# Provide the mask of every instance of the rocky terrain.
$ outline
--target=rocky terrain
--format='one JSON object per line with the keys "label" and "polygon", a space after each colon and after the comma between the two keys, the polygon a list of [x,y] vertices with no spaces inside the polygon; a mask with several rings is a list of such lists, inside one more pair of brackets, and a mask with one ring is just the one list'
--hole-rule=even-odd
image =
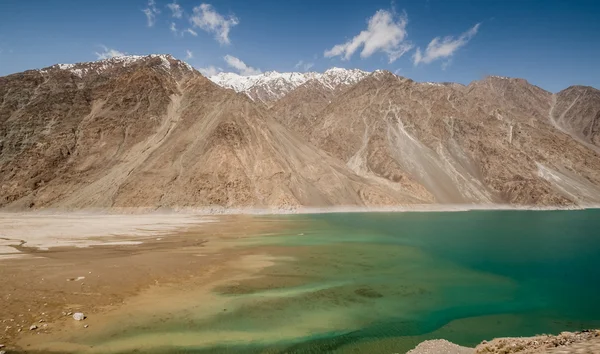
{"label": "rocky terrain", "polygon": [[581,142],[588,143],[597,147],[600,147],[600,91],[592,87],[584,86],[573,86],[564,90],[553,96],[553,105],[550,117],[555,125],[560,129],[568,133]]}
{"label": "rocky terrain", "polygon": [[475,348],[462,347],[444,340],[433,340],[422,342],[414,349],[406,354],[521,354],[540,354],[544,353],[551,354],[591,354],[600,353],[600,330],[589,330],[580,332],[564,332],[557,335],[542,335],[533,337],[499,338],[493,340],[489,342],[485,341],[480,344]]}
{"label": "rocky terrain", "polygon": [[337,206],[380,207],[414,204],[508,204],[524,206],[586,206],[600,203],[600,147],[599,143],[600,91],[589,87],[572,87],[554,95],[521,79],[489,77],[466,86],[457,84],[418,83],[382,70],[368,73],[359,70],[331,69],[323,73],[268,73],[247,77],[225,73],[209,80],[187,64],[168,55],[118,57],[96,62],[56,66],[0,77],[0,209],[148,207],[296,208]]}

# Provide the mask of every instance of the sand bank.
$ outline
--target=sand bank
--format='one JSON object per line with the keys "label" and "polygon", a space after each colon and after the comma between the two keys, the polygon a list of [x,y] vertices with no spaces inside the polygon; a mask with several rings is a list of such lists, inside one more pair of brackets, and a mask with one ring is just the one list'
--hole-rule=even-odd
{"label": "sand bank", "polygon": [[0,259],[17,257],[23,255],[22,248],[35,248],[42,250],[59,247],[75,247],[134,245],[142,243],[144,239],[163,236],[170,233],[184,231],[198,224],[214,221],[214,218],[204,216],[180,213],[160,214],[128,214],[74,213],[40,212],[42,213],[0,213]]}

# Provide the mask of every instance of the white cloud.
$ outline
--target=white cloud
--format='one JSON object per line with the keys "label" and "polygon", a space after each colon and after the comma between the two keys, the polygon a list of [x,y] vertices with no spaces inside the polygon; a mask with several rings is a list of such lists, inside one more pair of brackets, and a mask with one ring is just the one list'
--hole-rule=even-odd
{"label": "white cloud", "polygon": [[237,58],[230,55],[225,55],[224,59],[229,66],[235,69],[242,75],[256,75],[261,73],[261,70],[247,66],[243,61]]}
{"label": "white cloud", "polygon": [[204,3],[199,6],[193,8],[193,14],[190,20],[194,27],[198,27],[207,32],[215,34],[215,39],[222,44],[229,44],[230,42],[229,35],[230,29],[239,23],[238,19],[233,15],[226,17],[216,12],[213,6],[209,4]]}
{"label": "white cloud", "polygon": [[192,36],[196,36],[198,35],[197,32],[196,32],[190,28],[187,29],[182,32],[182,34],[188,33],[192,35]]}
{"label": "white cloud", "polygon": [[146,15],[148,27],[150,27],[154,26],[157,14],[160,14],[160,12],[156,7],[155,0],[149,0],[148,2],[148,6],[147,8],[142,10],[142,12]]}
{"label": "white cloud", "polygon": [[219,67],[219,68],[213,66],[209,66],[205,68],[198,68],[198,69],[204,76],[208,77],[216,75],[223,71],[223,69]]}
{"label": "white cloud", "polygon": [[414,47],[410,42],[406,40],[407,35],[406,26],[409,21],[405,12],[398,16],[394,11],[378,10],[368,21],[368,27],[350,40],[344,43],[336,45],[332,48],[324,52],[324,56],[329,58],[337,56],[341,56],[345,60],[349,60],[356,51],[362,46],[362,50],[360,53],[361,58],[366,58],[380,51],[387,54],[389,63],[393,62]]}
{"label": "white cloud", "polygon": [[175,2],[165,5],[171,10],[172,14],[172,16],[176,18],[182,18],[183,14],[183,11],[180,5]]}
{"label": "white cloud", "polygon": [[176,36],[177,34],[177,30],[176,25],[173,21],[170,26],[170,31],[173,32]]}
{"label": "white cloud", "polygon": [[[421,63],[428,64],[438,59],[451,57],[458,49],[464,46],[477,34],[480,24],[480,22],[461,35],[457,38],[449,36],[443,38],[439,37],[434,38],[428,45],[423,54],[420,48],[418,48],[413,57],[413,62],[415,66]],[[443,68],[447,67],[447,63]]]}
{"label": "white cloud", "polygon": [[103,51],[101,52],[95,52],[95,56],[96,55],[98,60],[108,59],[113,57],[124,56],[126,55],[126,53],[118,51],[118,50],[108,48],[104,45],[100,45],[101,48],[102,46]]}
{"label": "white cloud", "polygon": [[310,62],[305,62],[302,60],[301,60],[293,67],[296,69],[300,69],[303,71],[307,71],[313,67],[314,65],[314,63]]}
{"label": "white cloud", "polygon": [[185,60],[188,60],[193,58],[193,52],[189,50],[186,50],[186,55]]}

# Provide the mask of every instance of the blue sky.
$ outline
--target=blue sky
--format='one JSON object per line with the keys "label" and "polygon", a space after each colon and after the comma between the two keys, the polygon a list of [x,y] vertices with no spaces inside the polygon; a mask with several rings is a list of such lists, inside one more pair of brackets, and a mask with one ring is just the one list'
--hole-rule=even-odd
{"label": "blue sky", "polygon": [[136,54],[169,53],[206,72],[220,70],[247,73],[272,70],[283,71],[311,70],[322,71],[333,66],[366,70],[385,69],[418,81],[449,81],[467,83],[490,74],[523,78],[550,91],[556,92],[571,85],[578,84],[600,87],[600,1],[483,0],[479,1],[421,0],[400,1],[290,0],[209,0],[203,1],[179,0],[114,0],[94,1],[72,0],[1,0],[0,5],[0,75],[62,63],[89,61],[119,53]]}

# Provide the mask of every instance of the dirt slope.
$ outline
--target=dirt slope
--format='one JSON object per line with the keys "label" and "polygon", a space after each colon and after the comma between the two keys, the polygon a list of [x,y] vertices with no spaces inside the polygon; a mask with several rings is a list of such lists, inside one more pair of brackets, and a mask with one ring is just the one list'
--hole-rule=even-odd
{"label": "dirt slope", "polygon": [[[344,164],[302,140],[271,118],[268,112],[245,96],[219,87],[173,58],[168,57],[169,67],[164,66],[164,58],[146,57],[118,69],[79,76],[72,71],[56,68],[4,77],[0,85],[6,98],[2,104],[2,138],[0,206],[19,209],[44,207],[73,208],[140,207],[268,207],[350,205],[387,205],[419,202],[418,198],[400,193],[355,175]],[[22,81],[27,82],[27,89],[22,88]]]}
{"label": "dirt slope", "polygon": [[[549,119],[553,95],[522,80],[492,77],[468,85],[418,83],[379,70],[347,91],[334,98],[318,116],[309,118],[314,123],[307,135],[312,143],[346,162],[347,166],[360,175],[372,179],[382,178],[425,198],[429,194],[434,203],[509,203],[529,205],[552,205],[591,204],[600,202],[600,154],[555,127]],[[418,191],[423,186],[426,192]]]}
{"label": "dirt slope", "polygon": [[[270,109],[244,94],[221,88],[181,61],[165,54],[142,57],[119,57],[97,62],[55,66],[0,78],[0,207],[12,209],[44,208],[179,207],[269,208],[345,206],[388,206],[411,203],[503,203],[559,206],[600,204],[600,158],[597,143],[596,89],[575,87],[554,95],[520,79],[489,77],[469,85],[416,83],[381,70],[370,74],[332,68],[316,80],[308,80],[276,102]],[[340,73],[351,73],[351,81]]]}
{"label": "dirt slope", "polygon": [[[600,147],[600,91],[592,87],[584,86],[572,86],[553,96],[553,107],[551,117],[553,121],[558,127],[584,142]],[[594,149],[598,152],[600,149]]]}

